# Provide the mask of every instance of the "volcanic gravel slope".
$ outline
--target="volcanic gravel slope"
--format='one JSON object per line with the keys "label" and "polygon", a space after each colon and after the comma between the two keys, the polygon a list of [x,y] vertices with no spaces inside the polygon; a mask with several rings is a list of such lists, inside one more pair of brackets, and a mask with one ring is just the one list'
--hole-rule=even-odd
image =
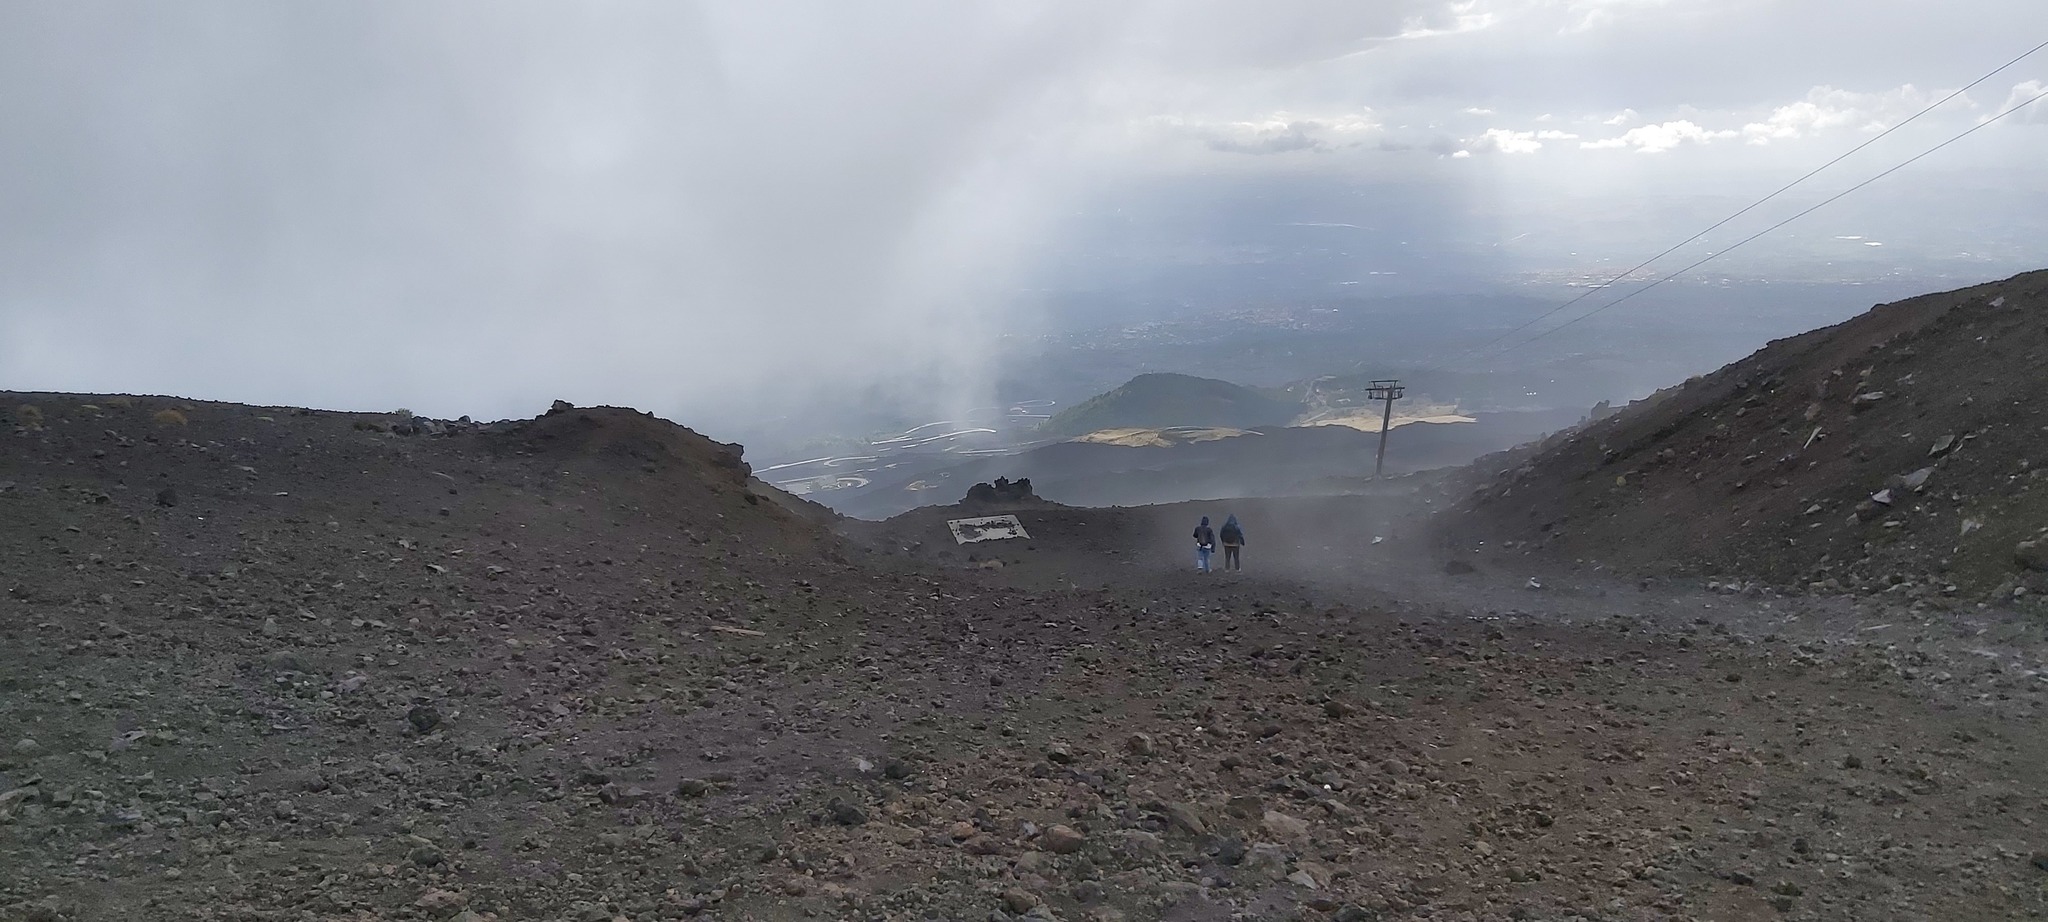
{"label": "volcanic gravel slope", "polygon": [[1771,343],[1756,354],[1545,443],[1480,463],[1500,475],[1467,498],[1451,532],[1459,545],[1514,542],[1524,548],[1636,571],[1720,575],[1818,591],[1888,591],[1926,602],[2036,603],[2048,590],[2048,359],[2048,271],[1881,306],[1836,326]]}
{"label": "volcanic gravel slope", "polygon": [[[168,400],[1,394],[0,407],[0,918],[32,920],[1296,919],[1993,919],[2048,913],[2048,809],[2041,625],[1995,611],[1909,612],[1892,605],[1626,589],[1578,573],[1442,566],[1418,535],[1433,493],[1113,510],[1021,508],[1031,539],[953,548],[940,509],[882,524],[838,522],[752,484],[736,450],[630,410],[566,408],[532,421],[484,426]],[[1246,522],[1250,572],[1196,577],[1186,559],[1194,516],[1228,512]]]}

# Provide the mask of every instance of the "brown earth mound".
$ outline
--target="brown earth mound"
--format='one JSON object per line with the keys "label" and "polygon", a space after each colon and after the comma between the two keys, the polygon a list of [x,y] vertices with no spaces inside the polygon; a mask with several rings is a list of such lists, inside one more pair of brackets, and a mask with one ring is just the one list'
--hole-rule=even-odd
{"label": "brown earth mound", "polygon": [[746,486],[752,469],[742,458],[743,446],[713,441],[691,430],[647,413],[619,407],[578,408],[558,400],[548,412],[530,421],[500,424],[485,431],[485,442],[501,452],[556,458],[598,459],[653,474],[680,468],[707,482]]}
{"label": "brown earth mound", "polygon": [[[109,516],[132,531],[191,521],[178,540],[162,538],[202,563],[264,546],[260,533],[224,537],[233,527],[262,528],[281,538],[345,535],[358,526],[392,534],[418,528],[451,537],[481,531],[509,547],[520,537],[507,529],[546,529],[574,518],[658,530],[686,542],[719,546],[742,544],[770,557],[830,550],[827,533],[790,508],[802,503],[750,479],[738,446],[718,443],[666,420],[620,408],[558,409],[535,420],[488,424],[444,423],[411,415],[347,413],[143,397],[83,398],[69,395],[0,393],[0,430],[12,432],[0,470],[16,525],[33,525],[54,507],[61,516]],[[78,598],[92,582],[91,575],[26,566],[10,569],[11,584],[29,597]],[[520,509],[517,526],[504,525],[508,509]],[[65,509],[64,498],[86,509]]]}
{"label": "brown earth mound", "polygon": [[1728,576],[1817,591],[1891,591],[1935,604],[1944,597],[2005,602],[2048,591],[2041,540],[2048,535],[2048,403],[2048,271],[1881,306],[1842,324],[1771,343],[1754,355],[1520,452],[1489,458],[1480,469],[1494,477],[1464,501],[1448,530],[1461,547],[1509,544],[1632,571]]}

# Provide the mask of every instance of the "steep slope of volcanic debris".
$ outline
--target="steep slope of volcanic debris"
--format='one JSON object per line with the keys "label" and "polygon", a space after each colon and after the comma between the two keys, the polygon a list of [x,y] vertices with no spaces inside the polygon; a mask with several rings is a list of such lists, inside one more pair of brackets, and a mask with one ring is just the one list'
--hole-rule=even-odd
{"label": "steep slope of volcanic debris", "polygon": [[[738,452],[631,411],[562,409],[535,421],[487,425],[164,401],[6,395],[0,507],[0,919],[601,922],[700,919],[1661,919],[2014,918],[2047,911],[2048,811],[2030,769],[2048,759],[2038,642],[1999,626],[1901,617],[1879,643],[1839,643],[1789,602],[1538,593],[1444,577],[1474,593],[1400,605],[1380,593],[1250,576],[1192,582],[1177,540],[1164,567],[1106,552],[1182,533],[1189,511],[1025,509],[1036,561],[1007,569],[934,569],[900,547],[947,540],[942,518],[893,536],[894,554],[863,551],[751,492]],[[1385,526],[1355,509],[1238,505],[1265,566],[1321,546],[1333,568],[1364,538],[1315,528]]]}
{"label": "steep slope of volcanic debris", "polygon": [[1463,501],[1448,530],[1457,546],[1508,545],[1635,571],[1689,573],[1820,591],[1889,592],[1929,604],[2037,604],[2048,591],[2048,390],[2048,271],[1882,306],[1836,326],[1771,343],[1752,356],[1524,451],[1489,459],[1481,468],[1499,473]]}

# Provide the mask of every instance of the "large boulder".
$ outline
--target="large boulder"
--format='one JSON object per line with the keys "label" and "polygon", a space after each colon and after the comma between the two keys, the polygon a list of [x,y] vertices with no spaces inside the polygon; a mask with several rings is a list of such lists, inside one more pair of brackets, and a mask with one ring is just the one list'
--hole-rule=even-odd
{"label": "large boulder", "polygon": [[1039,497],[1035,493],[1028,478],[1021,478],[1013,482],[1000,476],[993,483],[985,482],[975,484],[964,497],[963,504],[990,505],[1038,501]]}

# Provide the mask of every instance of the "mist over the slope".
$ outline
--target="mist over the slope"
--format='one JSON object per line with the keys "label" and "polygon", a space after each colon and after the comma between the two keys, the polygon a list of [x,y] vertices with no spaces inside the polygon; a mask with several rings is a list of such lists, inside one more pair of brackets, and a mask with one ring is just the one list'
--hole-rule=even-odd
{"label": "mist over the slope", "polygon": [[989,9],[653,5],[214,4],[11,7],[0,30],[4,180],[6,302],[0,360],[12,386],[147,392],[484,416],[529,414],[554,397],[662,408],[709,428],[848,382],[930,395],[976,377],[962,371],[1014,255],[1042,217],[1048,181],[1028,126],[1050,124],[1044,108],[1097,43],[1088,21]]}
{"label": "mist over the slope", "polygon": [[[1410,0],[1375,5],[1313,0],[1256,9],[1224,2],[975,5],[398,3],[288,4],[214,0],[170,5],[88,2],[0,7],[0,292],[0,386],[115,391],[487,417],[531,415],[553,398],[648,407],[720,437],[748,439],[930,420],[989,403],[1031,334],[1295,298],[1505,288],[1623,266],[1861,139],[2012,52],[1953,24],[1966,19],[2026,34],[2048,14],[2025,0],[1975,0],[1930,26],[1903,0],[1878,3],[1852,23],[1820,11],[1697,1]],[[2006,273],[2039,256],[2042,119],[2028,115],[1945,152],[1958,182],[1875,187],[1795,247],[1758,251],[1741,278],[1795,277],[1818,265],[1842,280]],[[2048,74],[2031,63],[1985,85],[1786,207],[1798,208],[2019,98]],[[1728,55],[1754,45],[1784,52],[1725,81]]]}

